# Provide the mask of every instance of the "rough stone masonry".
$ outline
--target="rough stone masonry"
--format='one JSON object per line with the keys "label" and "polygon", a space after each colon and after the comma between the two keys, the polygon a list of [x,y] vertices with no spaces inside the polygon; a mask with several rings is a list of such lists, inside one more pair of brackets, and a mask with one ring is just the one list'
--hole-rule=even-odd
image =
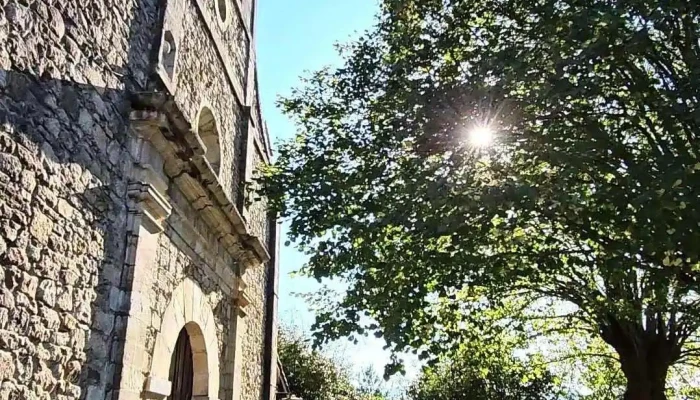
{"label": "rough stone masonry", "polygon": [[271,159],[269,139],[259,106],[254,44],[255,0],[0,0],[0,399],[88,399],[92,400],[171,399],[269,400],[275,398],[276,369],[277,225],[264,200],[254,200],[252,193],[257,168]]}

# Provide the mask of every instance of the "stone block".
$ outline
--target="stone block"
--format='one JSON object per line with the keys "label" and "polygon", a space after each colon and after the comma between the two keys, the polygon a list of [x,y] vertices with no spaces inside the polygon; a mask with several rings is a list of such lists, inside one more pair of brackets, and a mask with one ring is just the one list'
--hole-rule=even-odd
{"label": "stone block", "polygon": [[56,303],[59,309],[63,311],[73,311],[73,295],[72,286],[62,286],[58,291]]}
{"label": "stone block", "polygon": [[13,265],[18,267],[24,270],[29,270],[29,265],[28,258],[25,251],[19,247],[10,247],[6,252],[4,259],[4,265]]}
{"label": "stone block", "polygon": [[15,364],[14,359],[11,353],[4,351],[0,351],[0,381],[8,380],[12,378],[15,372]]}
{"label": "stone block", "polygon": [[38,286],[38,282],[39,282],[37,277],[29,274],[27,272],[23,272],[19,288],[21,292],[27,295],[31,299],[35,298]]}
{"label": "stone block", "polygon": [[35,239],[39,242],[45,245],[48,244],[49,237],[53,229],[54,223],[49,217],[37,210],[35,210],[35,215],[30,226],[30,232]]}
{"label": "stone block", "polygon": [[15,305],[14,295],[13,295],[12,291],[4,287],[0,289],[0,306],[4,307],[8,309],[14,309]]}
{"label": "stone block", "polygon": [[21,174],[20,182],[23,189],[27,191],[28,193],[32,193],[37,186],[36,173],[33,171],[28,170],[24,170]]}
{"label": "stone block", "polygon": [[41,342],[47,341],[51,335],[50,331],[43,325],[42,320],[39,316],[32,316],[29,321],[29,326],[27,334],[29,337],[38,341]]}
{"label": "stone block", "polygon": [[74,309],[74,314],[77,320],[82,323],[88,324],[91,319],[91,313],[90,300],[81,298],[75,300]]}
{"label": "stone block", "polygon": [[72,220],[75,210],[67,201],[63,199],[59,199],[58,201],[57,208],[58,213],[68,221]]}
{"label": "stone block", "polygon": [[57,382],[52,373],[51,370],[44,365],[40,365],[37,369],[33,376],[33,381],[37,384],[44,390],[51,392],[55,387]]}
{"label": "stone block", "polygon": [[41,316],[43,324],[45,325],[47,329],[52,330],[56,330],[60,327],[61,319],[58,313],[54,310],[44,306],[39,307],[39,312]]}
{"label": "stone block", "polygon": [[108,335],[112,332],[114,325],[114,315],[110,313],[106,313],[100,310],[96,310],[94,319],[93,324],[94,328],[104,334]]}
{"label": "stone block", "polygon": [[52,307],[56,304],[56,285],[53,280],[45,279],[40,282],[38,288],[37,295],[37,299]]}
{"label": "stone block", "polygon": [[30,315],[25,308],[16,308],[10,311],[10,319],[7,326],[8,330],[9,330],[23,334],[26,332],[29,323]]}
{"label": "stone block", "polygon": [[146,381],[145,388],[145,392],[153,395],[166,397],[170,395],[171,391],[172,383],[166,379],[158,377],[153,376],[149,376]]}
{"label": "stone block", "polygon": [[0,153],[0,171],[2,171],[9,176],[12,180],[16,181],[20,179],[22,168],[22,164],[19,159],[19,158],[7,153]]}
{"label": "stone block", "polygon": [[44,361],[49,360],[51,359],[51,355],[50,353],[45,347],[42,343],[41,343],[36,346],[36,356],[38,360]]}

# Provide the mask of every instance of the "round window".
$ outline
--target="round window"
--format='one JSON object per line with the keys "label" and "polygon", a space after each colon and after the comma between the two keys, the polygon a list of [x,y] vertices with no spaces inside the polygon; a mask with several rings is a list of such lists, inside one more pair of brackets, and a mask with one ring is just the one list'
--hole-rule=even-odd
{"label": "round window", "polygon": [[219,19],[220,22],[224,28],[228,20],[228,12],[229,14],[228,5],[228,1],[226,0],[215,0],[217,12]]}

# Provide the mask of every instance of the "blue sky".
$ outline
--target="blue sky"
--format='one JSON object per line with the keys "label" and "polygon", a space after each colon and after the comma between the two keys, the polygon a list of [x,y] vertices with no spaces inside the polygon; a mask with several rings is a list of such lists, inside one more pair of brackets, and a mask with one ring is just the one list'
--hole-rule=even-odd
{"label": "blue sky", "polygon": [[[310,71],[316,70],[327,65],[338,65],[340,60],[333,45],[338,42],[347,42],[372,25],[378,6],[376,0],[258,0],[257,31],[257,48],[260,94],[264,115],[274,142],[294,137],[295,127],[275,106],[275,101],[279,95],[289,94],[291,88],[299,84],[299,77]],[[314,291],[318,286],[314,280],[300,277],[290,277],[290,272],[297,270],[305,261],[305,256],[293,248],[282,246],[280,260],[280,286],[279,315],[282,322],[307,330],[313,322],[313,315],[303,300],[293,294]],[[349,361],[358,367],[364,367],[371,364],[380,372],[388,359],[388,354],[382,349],[383,341],[368,338],[356,346],[345,345],[343,351],[349,357]],[[286,242],[284,236],[280,242]]]}

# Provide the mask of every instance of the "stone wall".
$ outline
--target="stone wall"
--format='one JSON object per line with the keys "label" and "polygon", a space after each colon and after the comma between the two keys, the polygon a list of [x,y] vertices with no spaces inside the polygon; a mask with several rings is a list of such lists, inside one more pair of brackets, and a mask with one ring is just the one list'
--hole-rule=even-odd
{"label": "stone wall", "polygon": [[[247,125],[233,87],[227,77],[227,73],[208,30],[206,20],[201,18],[196,1],[192,0],[184,2],[184,15],[177,21],[166,21],[166,26],[181,30],[181,39],[177,69],[178,85],[174,97],[176,102],[183,112],[196,127],[196,118],[201,107],[206,104],[214,110],[222,146],[223,165],[219,179],[234,204],[238,198],[241,170],[241,157],[245,155],[243,145]],[[235,59],[242,66],[246,59],[246,51],[239,51],[226,59]],[[213,7],[209,11],[209,26],[220,29],[216,22]],[[239,84],[244,85],[245,79],[241,76],[242,72],[236,74]],[[234,24],[230,24],[226,32],[235,30]],[[213,1],[199,0],[212,5]]]}
{"label": "stone wall", "polygon": [[1,0],[0,5],[0,239],[1,278],[0,323],[0,399],[58,398],[62,399],[103,398],[112,388],[119,351],[111,345],[123,332],[125,324],[121,267],[124,260],[126,209],[126,178],[133,163],[126,149],[128,138],[128,102],[126,90],[144,86],[152,33],[140,27],[153,26],[156,14],[155,1],[126,2],[115,0],[60,1],[32,1]]}
{"label": "stone wall", "polygon": [[[137,175],[139,161],[134,151],[135,135],[129,122],[133,93],[150,90],[167,91],[152,74],[161,36],[162,1],[154,0],[123,1],[119,0],[0,0],[0,399],[126,399],[129,386],[139,393],[154,362],[171,362],[153,359],[155,341],[162,329],[163,313],[172,291],[186,276],[197,282],[214,312],[221,370],[220,400],[233,396],[233,341],[239,337],[241,348],[241,399],[256,400],[262,397],[267,265],[249,268],[244,277],[250,301],[244,330],[233,331],[236,274],[242,270],[238,259],[220,243],[217,236],[159,166],[157,170],[170,189],[163,194],[174,207],[158,239],[154,262],[139,272],[128,261],[129,250],[135,246],[131,223],[134,214],[128,195],[129,184]],[[170,24],[181,24],[175,104],[194,127],[200,107],[206,103],[215,113],[222,143],[223,163],[220,182],[235,205],[241,189],[243,170],[251,165],[245,146],[249,123],[244,108],[249,80],[249,34],[234,8],[239,0],[229,0],[229,25],[218,25],[213,0],[169,0],[167,4],[179,1],[184,13]],[[252,232],[269,245],[269,226],[264,204],[252,205],[248,223]],[[129,343],[126,332],[138,323],[146,327],[138,343]],[[143,349],[137,361],[127,354],[132,347]],[[244,0],[249,26],[253,0]],[[137,273],[149,275],[145,282],[133,282]]]}

